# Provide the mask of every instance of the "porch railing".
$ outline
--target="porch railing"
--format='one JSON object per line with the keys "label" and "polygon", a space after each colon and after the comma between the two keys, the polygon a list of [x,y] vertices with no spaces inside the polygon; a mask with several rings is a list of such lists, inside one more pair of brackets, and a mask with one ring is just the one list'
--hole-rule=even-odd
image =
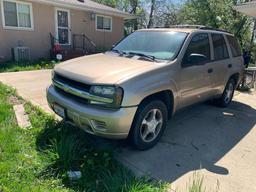
{"label": "porch railing", "polygon": [[73,34],[72,37],[72,45],[67,45],[69,46],[63,45],[59,45],[58,42],[59,42],[57,38],[50,33],[51,51],[51,57],[55,59],[56,55],[57,54],[61,53],[62,54],[64,58],[62,59],[66,60],[72,58],[89,54],[93,54],[96,53],[96,44],[89,38],[84,34]]}
{"label": "porch railing", "polygon": [[95,43],[89,38],[84,34],[73,34],[73,39],[72,37],[73,43],[73,49],[76,50],[82,50],[86,52],[87,54],[91,54],[96,52],[96,48],[97,48]]}

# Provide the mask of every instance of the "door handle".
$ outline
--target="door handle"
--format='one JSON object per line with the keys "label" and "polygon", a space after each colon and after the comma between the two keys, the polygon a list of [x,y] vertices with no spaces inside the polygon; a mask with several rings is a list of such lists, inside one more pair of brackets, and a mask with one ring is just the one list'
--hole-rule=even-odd
{"label": "door handle", "polygon": [[211,68],[209,69],[208,70],[209,75],[211,73],[213,73],[213,69]]}
{"label": "door handle", "polygon": [[232,68],[232,64],[230,64],[229,63],[228,68]]}

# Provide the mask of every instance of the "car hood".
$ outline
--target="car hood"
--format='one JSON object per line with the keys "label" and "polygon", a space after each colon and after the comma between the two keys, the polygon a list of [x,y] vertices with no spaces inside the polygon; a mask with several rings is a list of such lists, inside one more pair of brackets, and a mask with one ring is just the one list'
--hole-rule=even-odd
{"label": "car hood", "polygon": [[58,73],[71,79],[86,83],[97,84],[117,84],[136,76],[154,69],[159,68],[162,64],[146,61],[138,60],[138,58],[130,58],[120,57],[115,54],[109,54],[99,54],[88,56],[78,58],[64,62],[56,66],[54,70]]}

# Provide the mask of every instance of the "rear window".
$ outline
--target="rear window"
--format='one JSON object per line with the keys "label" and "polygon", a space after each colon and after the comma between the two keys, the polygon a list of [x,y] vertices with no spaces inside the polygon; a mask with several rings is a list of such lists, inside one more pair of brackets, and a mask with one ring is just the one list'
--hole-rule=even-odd
{"label": "rear window", "polygon": [[232,36],[227,35],[229,36],[227,36],[228,42],[229,42],[233,57],[237,57],[242,55],[241,49],[239,44],[236,38]]}
{"label": "rear window", "polygon": [[214,56],[215,60],[221,60],[229,58],[229,56],[227,46],[223,35],[221,34],[212,34],[213,45],[214,51]]}

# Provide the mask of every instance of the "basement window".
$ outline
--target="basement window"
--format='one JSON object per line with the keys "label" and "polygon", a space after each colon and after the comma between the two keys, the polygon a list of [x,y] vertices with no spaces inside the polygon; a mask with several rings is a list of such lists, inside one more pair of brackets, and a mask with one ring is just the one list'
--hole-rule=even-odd
{"label": "basement window", "polygon": [[30,3],[17,1],[13,0],[9,1],[7,0],[3,0],[1,5],[2,9],[3,27],[6,29],[16,29],[31,30],[33,29],[32,4]]}
{"label": "basement window", "polygon": [[102,16],[101,15],[97,15],[96,18],[96,30],[99,31],[106,31],[111,32],[112,30],[112,17]]}

